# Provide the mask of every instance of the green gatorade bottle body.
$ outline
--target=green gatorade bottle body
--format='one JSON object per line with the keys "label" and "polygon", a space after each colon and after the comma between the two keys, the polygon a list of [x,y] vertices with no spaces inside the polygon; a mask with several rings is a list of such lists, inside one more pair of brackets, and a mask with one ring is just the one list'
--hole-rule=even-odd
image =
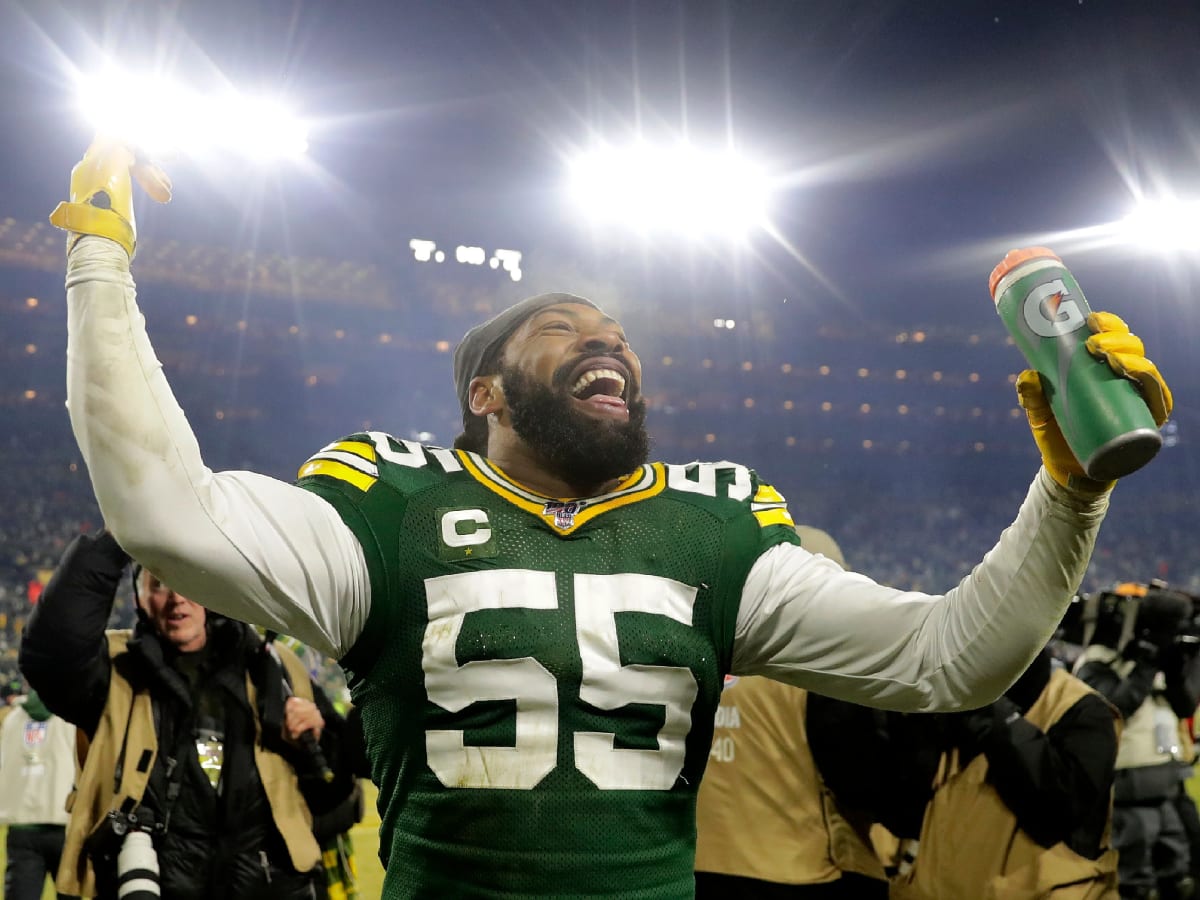
{"label": "green gatorade bottle body", "polygon": [[1116,374],[1105,362],[1090,355],[1084,345],[1091,333],[1086,321],[1090,310],[1080,286],[1056,254],[1043,247],[1010,251],[992,273],[988,283],[998,312],[1029,365],[1040,373],[1042,385],[1065,440],[1089,478],[1108,482],[1133,472],[1153,458],[1162,445],[1162,437],[1147,406],[1133,382]]}

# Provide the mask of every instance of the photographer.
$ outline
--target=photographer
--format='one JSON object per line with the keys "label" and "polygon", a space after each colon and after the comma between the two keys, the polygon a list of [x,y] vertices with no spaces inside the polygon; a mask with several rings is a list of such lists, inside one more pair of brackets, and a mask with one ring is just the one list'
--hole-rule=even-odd
{"label": "photographer", "polygon": [[[319,749],[336,761],[336,728],[342,722],[290,649],[268,645],[248,625],[208,612],[144,572],[135,629],[105,633],[116,591],[129,559],[110,534],[79,537],[68,547],[23,635],[20,667],[51,709],[76,725],[91,740],[73,800],[58,882],[60,891],[84,896],[117,897],[118,880],[132,869],[160,872],[161,895],[172,900],[324,898],[323,873],[310,805],[331,807],[352,787],[352,779],[325,780],[311,738],[320,735]],[[152,873],[142,895],[156,896]]]}
{"label": "photographer", "polygon": [[824,778],[842,804],[864,811],[902,841],[889,895],[896,900],[963,900],[976,897],[1111,898],[1116,885],[1117,855],[1108,843],[1112,779],[1119,734],[1116,710],[1078,679],[1052,666],[1050,652],[1044,649],[1003,697],[982,709],[953,714],[913,715],[874,712],[823,698],[810,697],[808,722],[813,752]]}
{"label": "photographer", "polygon": [[[763,900],[878,900],[889,895],[881,864],[866,839],[843,814],[817,773],[806,735],[805,713],[809,692],[759,676],[729,677],[725,679],[708,766],[697,799],[696,900],[720,900],[727,897],[754,897]],[[827,532],[801,524],[794,527],[805,548],[844,569],[846,564],[840,547]]]}
{"label": "photographer", "polygon": [[1193,598],[1157,582],[1148,585],[1125,585],[1087,601],[1095,606],[1093,631],[1076,665],[1077,675],[1112,702],[1126,719],[1115,767],[1113,844],[1119,852],[1120,896],[1130,898],[1158,897],[1164,900],[1193,896],[1195,886],[1191,878],[1188,839],[1177,805],[1183,800],[1183,783],[1190,771],[1191,748],[1180,737],[1180,720],[1191,716],[1200,700],[1200,661],[1189,638],[1193,616]]}

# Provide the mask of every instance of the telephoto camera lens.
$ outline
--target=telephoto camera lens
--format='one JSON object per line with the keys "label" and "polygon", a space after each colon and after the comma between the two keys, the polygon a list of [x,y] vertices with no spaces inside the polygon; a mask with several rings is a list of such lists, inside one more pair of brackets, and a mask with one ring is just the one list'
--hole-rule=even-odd
{"label": "telephoto camera lens", "polygon": [[117,897],[121,900],[152,900],[160,897],[159,868],[157,856],[150,835],[143,831],[135,830],[127,834],[118,853],[117,865],[118,883]]}

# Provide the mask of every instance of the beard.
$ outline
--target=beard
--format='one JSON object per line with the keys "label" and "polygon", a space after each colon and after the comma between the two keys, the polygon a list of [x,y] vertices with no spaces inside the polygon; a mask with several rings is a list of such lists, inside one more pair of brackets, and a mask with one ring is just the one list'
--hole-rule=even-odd
{"label": "beard", "polygon": [[578,360],[556,371],[552,387],[538,383],[513,367],[502,366],[500,372],[513,428],[517,435],[529,445],[549,472],[572,486],[593,487],[633,471],[647,461],[650,441],[645,427],[646,403],[640,398],[628,402],[629,421],[615,422],[592,418],[575,408],[565,383]]}

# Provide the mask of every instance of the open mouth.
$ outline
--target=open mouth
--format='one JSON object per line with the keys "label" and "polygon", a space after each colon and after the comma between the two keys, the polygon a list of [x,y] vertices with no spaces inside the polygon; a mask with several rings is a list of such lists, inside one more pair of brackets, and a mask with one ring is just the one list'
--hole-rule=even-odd
{"label": "open mouth", "polygon": [[614,366],[613,362],[608,360],[593,360],[588,368],[579,373],[569,390],[572,397],[598,411],[627,413],[626,393],[627,381],[626,374]]}

